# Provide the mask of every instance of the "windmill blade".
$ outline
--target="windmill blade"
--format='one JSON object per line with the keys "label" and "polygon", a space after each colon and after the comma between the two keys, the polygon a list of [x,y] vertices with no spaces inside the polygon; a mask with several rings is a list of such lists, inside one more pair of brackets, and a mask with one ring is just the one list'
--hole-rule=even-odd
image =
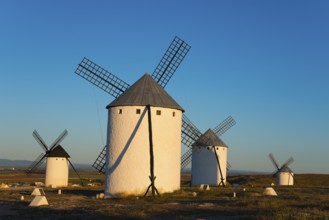
{"label": "windmill blade", "polygon": [[223,134],[230,128],[237,123],[236,122],[232,117],[233,116],[230,116],[228,117],[213,129],[214,133],[219,136],[221,136]]}
{"label": "windmill blade", "polygon": [[105,174],[106,157],[106,146],[104,146],[104,147],[97,158],[92,166],[93,167],[101,173]]}
{"label": "windmill blade", "polygon": [[41,153],[35,160],[27,169],[25,172],[28,174],[33,173],[42,163],[46,157],[47,154],[45,153]]}
{"label": "windmill blade", "polygon": [[190,163],[192,159],[192,149],[190,148],[189,150],[182,155],[181,160],[181,170],[182,170],[187,167]]}
{"label": "windmill blade", "polygon": [[286,166],[286,169],[291,173],[293,173],[289,166]]}
{"label": "windmill blade", "polygon": [[153,79],[161,86],[164,88],[173,75],[180,64],[183,60],[186,55],[189,51],[191,47],[191,46],[181,39],[179,37],[175,36],[169,47],[155,69],[152,75]]}
{"label": "windmill blade", "polygon": [[275,170],[272,174],[272,176],[276,176],[280,171],[279,169],[277,170]]}
{"label": "windmill blade", "polygon": [[32,135],[35,139],[46,152],[48,151],[48,147],[47,145],[35,129],[32,134]]}
{"label": "windmill blade", "polygon": [[80,176],[75,168],[69,159],[68,157],[67,159],[70,165],[80,180],[82,186],[83,186],[83,182]]}
{"label": "windmill blade", "polygon": [[280,170],[284,169],[289,166],[293,161],[294,163],[294,159],[291,157],[281,166]]}
{"label": "windmill blade", "polygon": [[182,125],[181,142],[188,147],[191,147],[192,145],[202,134],[193,123],[189,120],[185,114],[183,116]]}
{"label": "windmill blade", "polygon": [[65,129],[52,144],[51,146],[50,144],[50,148],[49,151],[53,150],[67,135],[68,133],[69,132]]}
{"label": "windmill blade", "polygon": [[270,159],[273,164],[277,169],[278,171],[280,169],[279,166],[272,153],[271,153],[268,155]]}
{"label": "windmill blade", "polygon": [[75,73],[88,81],[92,83],[109,94],[116,98],[121,95],[124,91],[130,87],[130,85],[125,82],[93,62],[86,58],[83,58],[83,59],[76,69]]}
{"label": "windmill blade", "polygon": [[226,165],[227,170],[230,170],[232,167],[230,163],[228,161],[227,163],[227,167]]}

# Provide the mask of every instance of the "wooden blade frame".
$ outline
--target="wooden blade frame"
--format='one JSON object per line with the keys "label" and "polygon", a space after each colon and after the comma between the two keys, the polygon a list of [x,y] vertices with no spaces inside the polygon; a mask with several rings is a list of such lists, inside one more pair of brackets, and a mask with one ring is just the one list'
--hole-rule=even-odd
{"label": "wooden blade frame", "polygon": [[104,146],[103,150],[102,150],[92,166],[93,167],[101,173],[105,174],[106,157],[106,146]]}
{"label": "wooden blade frame", "polygon": [[34,161],[26,170],[25,172],[28,174],[30,174],[34,172],[42,163],[46,157],[48,155],[45,153],[41,153]]}
{"label": "wooden blade frame", "polygon": [[281,166],[280,171],[286,168],[288,168],[289,171],[291,171],[289,167],[288,166],[295,161],[294,160],[291,156],[285,163]]}
{"label": "wooden blade frame", "polygon": [[219,136],[221,136],[223,134],[234,125],[236,124],[235,120],[231,117],[233,116],[230,116],[226,118],[226,119],[213,129],[214,133]]}
{"label": "wooden blade frame", "polygon": [[49,150],[47,145],[36,130],[34,130],[32,134],[32,135],[38,143],[39,143],[43,150],[45,150],[46,153],[48,150]]}
{"label": "wooden blade frame", "polygon": [[190,148],[187,152],[182,155],[181,160],[181,170],[182,170],[187,167],[190,163],[192,159],[192,148]]}
{"label": "wooden blade frame", "polygon": [[191,147],[192,145],[202,134],[193,123],[189,120],[185,114],[184,114],[182,119],[182,129],[181,138],[181,142],[188,147]]}
{"label": "wooden blade frame", "polygon": [[275,169],[276,167],[278,171],[280,169],[279,166],[272,153],[271,153],[268,155],[272,163],[275,167]]}
{"label": "wooden blade frame", "polygon": [[184,41],[179,38],[180,37],[175,36],[169,47],[155,69],[152,75],[152,76],[158,84],[164,88],[167,84],[175,72],[178,67],[181,63],[192,46],[189,45]]}
{"label": "wooden blade frame", "polygon": [[67,136],[68,132],[66,129],[65,129],[52,144],[50,147],[49,151],[51,151],[57,146],[58,146],[61,141]]}
{"label": "wooden blade frame", "polygon": [[83,59],[76,69],[75,73],[88,81],[92,83],[104,91],[116,98],[121,95],[124,91],[130,87],[130,85],[125,82],[109,72],[100,66],[94,63],[88,59],[87,58],[83,58]]}

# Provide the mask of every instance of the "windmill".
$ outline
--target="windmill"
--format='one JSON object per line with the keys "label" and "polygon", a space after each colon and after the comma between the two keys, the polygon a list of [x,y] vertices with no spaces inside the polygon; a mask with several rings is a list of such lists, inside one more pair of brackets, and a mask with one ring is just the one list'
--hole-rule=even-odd
{"label": "windmill", "polygon": [[[108,126],[107,143],[97,158],[93,165],[98,171],[106,174],[105,195],[109,197],[124,194],[139,194],[147,188],[146,194],[151,187],[152,196],[159,192],[171,192],[180,188],[180,139],[182,114],[183,110],[166,92],[164,88],[188,52],[190,47],[187,43],[176,36],[173,40],[151,76],[147,74],[143,75],[140,79],[131,86],[111,73],[84,57],[76,69],[75,73],[100,88],[114,97],[114,101],[107,106],[108,112]],[[157,187],[155,187],[155,178],[157,181]],[[150,161],[146,163],[148,156]],[[147,184],[151,181],[150,185]]]}
{"label": "windmill", "polygon": [[273,175],[276,176],[278,185],[288,186],[292,186],[294,183],[294,174],[290,168],[289,167],[290,164],[293,163],[294,159],[291,157],[283,164],[282,164],[280,168],[272,153],[270,153],[269,156],[270,159],[276,169],[276,170]]}
{"label": "windmill", "polygon": [[183,116],[182,137],[182,143],[190,148],[181,158],[181,168],[184,169],[192,160],[192,185],[206,184],[213,185],[220,185],[225,186],[226,179],[227,163],[227,145],[218,137],[224,133],[236,123],[234,119],[230,116],[228,117],[222,122],[213,129],[209,129],[203,134],[199,131],[197,127],[189,120]]}
{"label": "windmill", "polygon": [[66,137],[68,133],[65,129],[52,144],[48,147],[47,145],[35,129],[32,134],[32,135],[39,144],[45,152],[40,154],[32,164],[28,168],[26,171],[27,174],[30,174],[36,171],[36,170],[46,159],[46,168],[45,185],[50,186],[54,188],[59,187],[67,187],[68,183],[69,169],[69,163],[72,168],[79,178],[81,180],[79,175],[73,165],[69,159],[70,157],[61,145],[59,145],[62,140]]}

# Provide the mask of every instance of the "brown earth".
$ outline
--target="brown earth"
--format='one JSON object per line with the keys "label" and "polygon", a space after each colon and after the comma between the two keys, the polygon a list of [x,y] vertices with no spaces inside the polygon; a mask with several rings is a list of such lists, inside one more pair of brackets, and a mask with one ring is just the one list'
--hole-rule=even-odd
{"label": "brown earth", "polygon": [[[76,188],[72,187],[62,189],[62,194],[58,196],[58,189],[44,188],[49,206],[32,207],[28,206],[33,198],[30,194],[33,190],[33,186],[0,189],[0,219],[60,219],[64,220],[69,219],[175,219],[301,219],[329,219],[329,175],[305,174],[301,175],[295,175],[296,185],[292,187],[273,186],[278,195],[277,197],[270,197],[261,195],[266,187],[276,180],[270,175],[245,175],[228,177],[228,181],[232,184],[239,184],[235,188],[230,185],[226,187],[210,187],[210,191],[188,186],[190,176],[185,174],[182,178],[182,189],[172,194],[164,194],[157,198],[137,196],[104,200],[95,198],[96,194],[103,193],[103,186],[93,187],[85,186]],[[42,180],[42,174],[27,177],[21,173],[0,173],[0,182],[12,182],[31,183]],[[93,172],[85,171],[82,175],[85,183],[90,182],[103,183],[103,176]],[[80,182],[72,175],[70,182],[75,183]],[[235,191],[236,198],[232,197]],[[23,195],[25,200],[20,200]]]}

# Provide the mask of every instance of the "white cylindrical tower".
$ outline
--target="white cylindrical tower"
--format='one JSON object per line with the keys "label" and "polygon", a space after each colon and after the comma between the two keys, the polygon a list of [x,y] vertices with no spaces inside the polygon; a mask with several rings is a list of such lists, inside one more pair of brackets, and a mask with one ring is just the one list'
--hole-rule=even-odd
{"label": "white cylindrical tower", "polygon": [[148,111],[146,106],[149,105],[151,110],[154,164],[155,185],[159,193],[172,192],[180,188],[180,169],[181,141],[182,109],[153,79],[150,75],[146,74],[117,99],[108,106],[108,127],[106,164],[105,193],[106,197],[112,197],[123,196],[133,194],[144,194],[151,182],[149,178],[150,174],[150,151],[149,128]]}
{"label": "white cylindrical tower", "polygon": [[[225,143],[210,129],[206,133],[201,136],[193,145],[192,156],[192,170],[191,168],[192,176],[192,180],[191,184],[195,186],[195,185],[206,184],[216,186],[220,184],[222,177],[224,184],[226,183],[227,157],[227,147]],[[219,161],[219,166],[217,165]]]}
{"label": "white cylindrical tower", "polygon": [[293,178],[294,174],[292,172],[286,171],[282,171],[277,174],[277,183],[278,185],[287,186],[292,186],[294,184],[294,180]]}
{"label": "white cylindrical tower", "polygon": [[68,186],[69,166],[68,158],[70,157],[64,149],[59,145],[56,147],[47,155],[46,167],[45,186],[55,188],[60,187],[66,187]]}

